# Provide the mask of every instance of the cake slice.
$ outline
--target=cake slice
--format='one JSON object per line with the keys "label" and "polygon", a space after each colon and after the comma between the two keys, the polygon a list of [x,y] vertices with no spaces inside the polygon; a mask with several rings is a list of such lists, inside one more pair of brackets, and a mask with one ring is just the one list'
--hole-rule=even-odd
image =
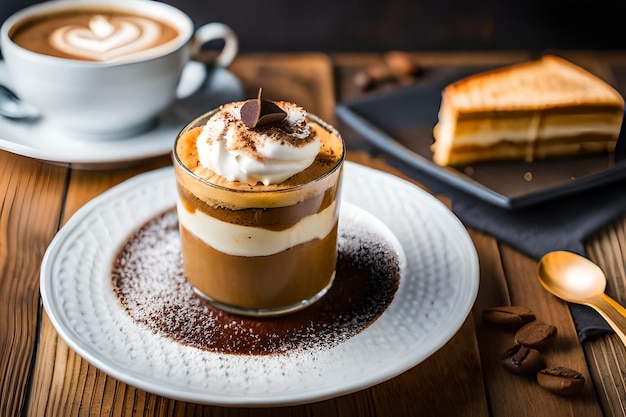
{"label": "cake slice", "polygon": [[546,55],[540,59],[474,75],[449,85],[443,90],[438,122],[434,129],[433,160],[440,165],[464,165],[480,161],[509,159],[531,161],[536,158],[589,153],[610,152],[614,150],[624,114],[624,100],[618,92],[600,78],[564,59],[551,55]]}

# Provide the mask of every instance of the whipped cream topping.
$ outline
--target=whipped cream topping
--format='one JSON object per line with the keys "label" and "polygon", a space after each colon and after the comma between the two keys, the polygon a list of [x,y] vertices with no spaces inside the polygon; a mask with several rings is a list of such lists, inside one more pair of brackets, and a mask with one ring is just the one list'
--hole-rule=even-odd
{"label": "whipped cream topping", "polygon": [[207,121],[196,141],[196,145],[200,164],[230,181],[237,181],[254,185],[260,182],[265,185],[279,184],[295,174],[304,170],[312,164],[320,150],[320,141],[306,121],[306,112],[300,107],[292,103],[284,102],[275,102],[288,114],[282,121],[273,125],[251,129],[247,128],[241,119],[240,111],[244,101],[225,105]]}
{"label": "whipped cream topping", "polygon": [[61,27],[52,32],[49,38],[50,45],[61,52],[87,59],[106,62],[122,59],[127,59],[152,47],[158,40],[161,33],[161,27],[157,22],[137,16],[124,16],[108,17],[101,15],[96,15],[91,18],[87,28],[73,25]]}

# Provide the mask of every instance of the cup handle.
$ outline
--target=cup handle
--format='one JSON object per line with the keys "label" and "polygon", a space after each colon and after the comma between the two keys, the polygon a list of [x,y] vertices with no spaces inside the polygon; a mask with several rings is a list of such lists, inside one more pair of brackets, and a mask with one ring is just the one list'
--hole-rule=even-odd
{"label": "cup handle", "polygon": [[200,27],[195,31],[191,51],[193,57],[197,57],[203,45],[211,40],[223,39],[225,43],[223,48],[216,60],[214,64],[221,67],[228,67],[235,58],[238,52],[239,46],[238,38],[236,34],[228,25],[218,22],[211,22]]}

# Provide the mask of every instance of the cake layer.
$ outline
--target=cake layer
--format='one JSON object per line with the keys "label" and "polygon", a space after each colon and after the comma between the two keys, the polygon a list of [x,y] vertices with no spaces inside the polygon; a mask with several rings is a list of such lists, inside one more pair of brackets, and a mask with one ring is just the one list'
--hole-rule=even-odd
{"label": "cake layer", "polygon": [[455,147],[450,153],[445,165],[466,165],[476,162],[496,160],[522,160],[543,159],[560,156],[607,152],[612,152],[615,147],[615,142],[608,142],[606,136],[587,135],[572,137],[563,137],[549,141],[516,143],[508,141],[501,141],[488,146],[468,145]]}
{"label": "cake layer", "polygon": [[[536,112],[509,117],[508,113],[501,113],[499,117],[485,118],[460,119],[448,126],[440,123],[440,129],[449,129],[454,132],[438,136],[438,148],[434,161],[441,165],[453,165],[484,160],[498,159],[497,149],[504,149],[513,146],[526,151],[502,154],[499,159],[522,159],[530,161],[534,158],[546,158],[551,156],[583,153],[613,151],[619,134],[623,112],[610,114],[553,114]],[[486,149],[488,148],[494,151],[483,154],[476,152],[471,155],[458,155],[458,153],[469,152],[473,149]],[[553,151],[541,153],[535,153],[540,149],[544,149],[543,142],[552,142],[547,145]],[[507,143],[501,147],[497,146],[503,142]]]}
{"label": "cake layer", "polygon": [[449,105],[462,113],[467,112],[536,110],[585,105],[606,105],[623,106],[623,100],[619,93],[601,79],[582,68],[562,58],[551,55],[545,55],[540,59],[521,63],[473,75],[447,86],[444,93]]}
{"label": "cake layer", "polygon": [[575,154],[613,151],[620,132],[624,111],[624,100],[614,89],[596,76],[569,62],[555,56],[546,56],[541,59],[475,75],[449,85],[444,89],[439,114],[439,121],[433,132],[435,140],[431,148],[434,162],[442,166],[467,164],[473,162],[502,159],[522,159],[528,161],[538,158]]}

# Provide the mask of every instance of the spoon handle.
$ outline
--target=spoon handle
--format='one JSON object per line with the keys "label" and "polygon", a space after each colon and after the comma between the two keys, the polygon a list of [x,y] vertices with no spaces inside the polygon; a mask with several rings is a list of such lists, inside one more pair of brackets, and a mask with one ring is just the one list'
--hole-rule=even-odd
{"label": "spoon handle", "polygon": [[626,309],[617,302],[604,293],[599,296],[594,298],[589,305],[599,312],[601,315],[607,322],[624,344],[626,347]]}

